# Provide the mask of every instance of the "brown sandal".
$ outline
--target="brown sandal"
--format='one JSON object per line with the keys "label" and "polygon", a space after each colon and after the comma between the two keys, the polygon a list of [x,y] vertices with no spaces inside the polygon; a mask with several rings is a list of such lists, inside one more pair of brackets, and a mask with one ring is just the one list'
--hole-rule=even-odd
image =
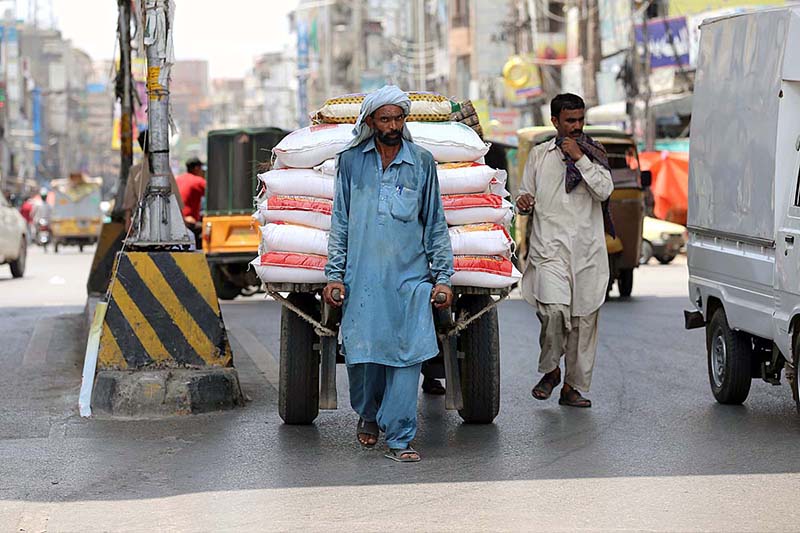
{"label": "brown sandal", "polygon": [[585,408],[590,408],[592,405],[591,400],[583,397],[578,390],[572,388],[566,393],[562,387],[561,396],[560,394],[559,404],[572,407]]}
{"label": "brown sandal", "polygon": [[551,395],[554,388],[560,384],[560,368],[556,368],[555,370],[547,374],[545,374],[533,389],[531,393],[534,398],[540,400],[547,400]]}

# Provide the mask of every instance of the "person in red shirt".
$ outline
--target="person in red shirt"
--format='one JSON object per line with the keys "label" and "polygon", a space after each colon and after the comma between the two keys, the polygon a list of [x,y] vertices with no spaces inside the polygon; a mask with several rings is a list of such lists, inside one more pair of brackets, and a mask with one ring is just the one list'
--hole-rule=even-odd
{"label": "person in red shirt", "polygon": [[179,175],[175,178],[184,205],[182,213],[186,226],[194,233],[196,240],[197,248],[201,248],[201,206],[202,200],[205,194],[206,186],[205,173],[203,169],[203,165],[199,158],[194,157],[187,160],[186,165],[187,172]]}

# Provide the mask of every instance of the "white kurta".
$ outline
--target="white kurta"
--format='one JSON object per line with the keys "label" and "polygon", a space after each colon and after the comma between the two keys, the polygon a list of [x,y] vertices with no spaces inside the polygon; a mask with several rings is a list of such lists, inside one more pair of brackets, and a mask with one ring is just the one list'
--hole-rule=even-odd
{"label": "white kurta", "polygon": [[587,316],[598,310],[604,301],[608,285],[609,273],[601,203],[609,198],[614,189],[610,172],[600,165],[591,162],[586,155],[575,163],[584,180],[569,194],[565,188],[566,167],[563,154],[553,141],[536,146],[531,152],[526,163],[519,194],[528,193],[534,197],[533,228],[530,236],[528,259],[521,285],[521,294],[534,307],[537,303],[569,305],[572,317]]}

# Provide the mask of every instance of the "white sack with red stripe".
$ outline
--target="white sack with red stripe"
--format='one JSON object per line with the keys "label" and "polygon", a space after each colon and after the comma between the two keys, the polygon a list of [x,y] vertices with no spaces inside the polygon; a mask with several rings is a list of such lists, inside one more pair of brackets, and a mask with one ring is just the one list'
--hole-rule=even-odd
{"label": "white sack with red stripe", "polygon": [[473,224],[461,226],[453,226],[449,230],[453,255],[480,255],[510,257],[512,253],[513,242],[508,232],[503,226],[493,223]]}
{"label": "white sack with red stripe", "polygon": [[273,150],[280,165],[293,168],[312,168],[319,165],[324,161],[335,157],[337,153],[343,150],[353,139],[353,126],[349,124],[321,124],[296,130],[285,137],[280,142]]}
{"label": "white sack with red stripe", "polygon": [[320,172],[310,169],[281,169],[273,170],[257,175],[264,185],[268,197],[275,196],[305,196],[330,199],[334,198],[334,181],[332,176],[327,176]]}
{"label": "white sack with red stripe", "polygon": [[442,195],[442,201],[447,222],[450,226],[484,223],[495,223],[508,226],[513,216],[512,204],[499,195],[489,193],[487,194],[474,194]]}
{"label": "white sack with red stripe", "polygon": [[505,189],[508,174],[503,170],[496,170],[484,164],[472,162],[464,163],[444,163],[437,165],[437,175],[441,194],[447,195],[452,194],[481,193],[489,192],[503,196],[507,196]]}
{"label": "white sack with red stripe", "polygon": [[499,289],[509,287],[520,281],[522,275],[514,266],[508,258],[497,256],[454,256],[454,274],[451,278],[451,285]]}
{"label": "white sack with red stripe", "polygon": [[267,251],[304,253],[327,256],[329,232],[315,228],[280,222],[275,222],[261,227],[263,250]]}
{"label": "white sack with red stripe", "polygon": [[325,230],[329,230],[331,224],[332,200],[326,199],[301,196],[272,196],[260,204],[254,217],[263,225],[269,222],[286,222]]}
{"label": "white sack with red stripe", "polygon": [[476,132],[468,126],[459,122],[407,122],[406,125],[413,138],[414,143],[430,151],[436,161],[441,163],[475,161],[485,156],[491,145],[483,142]]}
{"label": "white sack with red stripe", "polygon": [[324,271],[327,260],[325,256],[287,252],[268,252],[261,255],[250,263],[254,267],[259,278],[265,283],[326,283],[326,277]]}

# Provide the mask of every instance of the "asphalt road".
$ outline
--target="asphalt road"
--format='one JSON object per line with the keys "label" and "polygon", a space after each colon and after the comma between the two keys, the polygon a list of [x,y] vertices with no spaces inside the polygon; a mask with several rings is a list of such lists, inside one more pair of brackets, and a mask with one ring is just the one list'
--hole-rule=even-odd
{"label": "asphalt road", "polygon": [[800,486],[799,421],[788,387],[756,382],[744,407],[716,405],[708,389],[703,331],[684,332],[681,313],[686,304],[686,269],[681,257],[670,266],[650,265],[636,272],[633,299],[610,299],[601,312],[600,344],[589,410],[576,410],[532,399],[529,392],[536,380],[538,325],[533,309],[518,299],[501,304],[502,404],[494,425],[464,426],[455,412],[445,412],[443,398],[422,396],[420,404],[420,429],[414,446],[424,455],[420,464],[402,465],[385,460],[379,450],[364,451],[355,443],[355,416],[348,408],[345,370],[339,368],[340,410],[322,413],[313,427],[284,426],[276,413],[279,306],[258,296],[222,306],[248,405],[225,413],[156,420],[121,421],[79,418],[76,408],[84,346],[81,334],[85,282],[92,255],[68,248],[57,256],[31,251],[26,278],[13,281],[5,266],[0,271],[0,531],[237,530],[521,530],[774,531],[800,530],[796,488]]}

